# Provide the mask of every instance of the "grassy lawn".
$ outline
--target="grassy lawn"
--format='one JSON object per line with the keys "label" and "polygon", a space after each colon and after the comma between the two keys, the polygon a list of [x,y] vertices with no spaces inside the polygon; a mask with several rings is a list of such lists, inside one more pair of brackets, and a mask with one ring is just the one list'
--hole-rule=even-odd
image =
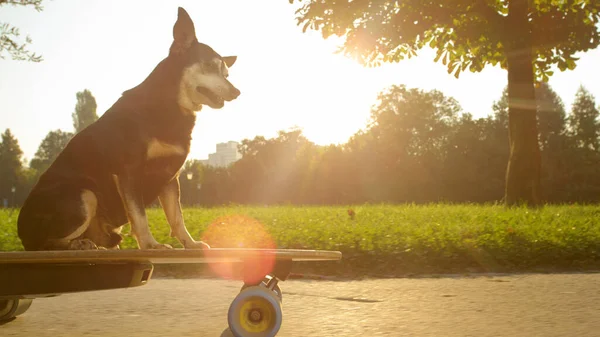
{"label": "grassy lawn", "polygon": [[[343,261],[336,264],[337,272],[329,263],[323,271],[367,275],[393,275],[424,272],[505,271],[566,270],[595,268],[600,265],[600,207],[576,205],[549,206],[536,210],[523,208],[509,209],[502,206],[432,204],[428,205],[358,205],[346,207],[309,207],[289,206],[267,207],[225,207],[209,209],[184,209],[184,217],[189,230],[195,238],[202,238],[214,247],[270,247],[339,250],[344,253]],[[0,211],[0,250],[22,250],[16,232],[17,210],[10,217],[8,211]],[[148,213],[153,232],[158,241],[180,246],[169,234],[166,218],[160,209],[149,209]],[[135,248],[135,243],[126,226],[123,248]],[[347,214],[350,207],[355,213],[354,220]]]}

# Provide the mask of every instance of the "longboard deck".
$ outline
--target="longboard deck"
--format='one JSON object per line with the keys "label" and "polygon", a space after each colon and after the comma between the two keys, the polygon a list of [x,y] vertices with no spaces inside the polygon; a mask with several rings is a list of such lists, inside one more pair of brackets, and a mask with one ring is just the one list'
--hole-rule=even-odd
{"label": "longboard deck", "polygon": [[249,259],[271,258],[277,260],[302,261],[333,261],[342,259],[342,253],[337,251],[286,249],[254,249],[232,248],[213,248],[205,250],[179,249],[159,250],[141,250],[137,249],[115,250],[56,251],[22,251],[0,252],[0,264],[8,264],[17,263],[24,264],[67,263],[132,262],[148,262],[154,264],[169,264],[192,263],[197,264],[223,262],[242,262]]}

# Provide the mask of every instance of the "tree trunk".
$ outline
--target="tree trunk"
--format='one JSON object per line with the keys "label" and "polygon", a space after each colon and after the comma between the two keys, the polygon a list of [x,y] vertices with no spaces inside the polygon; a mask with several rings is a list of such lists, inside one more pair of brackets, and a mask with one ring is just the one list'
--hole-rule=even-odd
{"label": "tree trunk", "polygon": [[536,206],[540,204],[541,174],[541,156],[539,147],[537,126],[532,45],[531,33],[527,19],[527,1],[511,1],[517,8],[510,8],[509,20],[512,26],[510,30],[512,34],[506,44],[508,76],[509,133],[510,155],[506,174],[505,197],[505,204],[510,205],[525,204],[531,206]]}

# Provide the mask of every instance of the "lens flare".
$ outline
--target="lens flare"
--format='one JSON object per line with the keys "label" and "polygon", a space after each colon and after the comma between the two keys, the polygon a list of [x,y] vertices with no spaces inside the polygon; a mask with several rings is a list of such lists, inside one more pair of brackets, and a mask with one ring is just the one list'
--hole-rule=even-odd
{"label": "lens flare", "polygon": [[[207,243],[213,248],[233,248],[242,249],[246,248],[259,249],[275,249],[276,245],[264,225],[257,220],[247,216],[241,215],[229,215],[217,219],[212,223],[208,227],[203,233],[202,240]],[[249,254],[245,257],[242,253],[244,262],[243,264],[228,261],[210,262],[209,265],[213,272],[220,277],[226,279],[235,279],[242,278],[246,284],[257,284],[261,282],[265,276],[272,272],[275,264],[275,259],[273,254]],[[211,257],[211,249],[206,249],[205,253],[207,257]]]}

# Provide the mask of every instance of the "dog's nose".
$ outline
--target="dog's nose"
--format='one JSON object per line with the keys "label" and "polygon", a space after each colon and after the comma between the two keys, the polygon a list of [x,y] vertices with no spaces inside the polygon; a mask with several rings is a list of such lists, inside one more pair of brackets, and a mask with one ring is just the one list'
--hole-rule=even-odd
{"label": "dog's nose", "polygon": [[232,95],[233,93],[233,97],[234,99],[238,97],[241,93],[239,89],[235,88],[233,88]]}

